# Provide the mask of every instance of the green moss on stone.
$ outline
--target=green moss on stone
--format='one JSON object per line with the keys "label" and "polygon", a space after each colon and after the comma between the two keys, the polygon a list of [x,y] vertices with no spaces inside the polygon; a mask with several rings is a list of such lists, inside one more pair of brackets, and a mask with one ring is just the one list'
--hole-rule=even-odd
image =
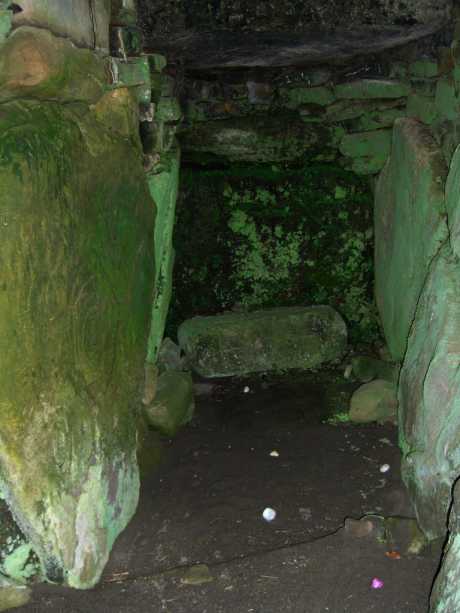
{"label": "green moss on stone", "polygon": [[372,300],[372,238],[371,219],[372,197],[364,180],[332,163],[314,162],[308,158],[303,165],[237,165],[221,170],[184,170],[175,235],[176,260],[173,300],[167,333],[174,336],[176,326],[184,319],[197,314],[210,314],[231,308],[250,309],[272,306],[305,305],[326,303],[338,309],[348,321],[352,339],[375,337],[377,329]]}
{"label": "green moss on stone", "polygon": [[372,99],[401,98],[407,96],[410,92],[410,88],[407,83],[399,81],[371,79],[364,79],[350,82],[348,82],[336,85],[334,89],[335,96],[340,99]]}
{"label": "green moss on stone", "polygon": [[439,70],[438,64],[436,61],[425,59],[421,59],[423,60],[418,60],[409,65],[409,70],[410,74],[416,77],[425,78],[430,78],[438,76]]}
{"label": "green moss on stone", "polygon": [[139,406],[153,286],[153,207],[147,187],[135,133],[130,140],[106,129],[87,108],[81,106],[18,102],[2,105],[0,116],[0,218],[2,277],[0,296],[0,351],[3,359],[0,374],[0,456],[2,489],[18,523],[40,559],[49,580],[81,587],[91,586],[98,580],[116,535],[123,529],[136,507],[139,483],[136,459],[136,412]]}
{"label": "green moss on stone", "polygon": [[303,87],[297,87],[279,91],[281,96],[286,98],[286,108],[297,108],[304,104],[313,104],[322,106],[326,106],[332,103],[335,98],[330,88],[324,86],[314,87]]}
{"label": "green moss on stone", "polygon": [[438,82],[436,90],[435,104],[437,111],[442,119],[453,120],[458,118],[460,111],[460,103],[456,92],[455,83],[451,75],[440,78]]}

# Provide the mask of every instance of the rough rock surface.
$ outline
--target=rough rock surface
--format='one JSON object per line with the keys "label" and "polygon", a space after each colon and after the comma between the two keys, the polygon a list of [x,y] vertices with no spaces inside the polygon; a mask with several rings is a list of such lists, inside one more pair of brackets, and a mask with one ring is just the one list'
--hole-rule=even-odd
{"label": "rough rock surface", "polygon": [[357,423],[384,422],[388,421],[395,422],[397,418],[397,395],[395,385],[387,380],[377,379],[361,386],[353,395],[351,399],[349,416],[351,421]]}
{"label": "rough rock surface", "polygon": [[452,249],[456,256],[460,258],[460,145],[454,153],[451,163],[446,185],[446,206],[448,218],[449,233],[449,237]]}
{"label": "rough rock surface", "polygon": [[433,263],[416,312],[400,377],[399,394],[399,411],[400,441],[403,452],[403,475],[412,497],[421,528],[431,538],[441,536],[445,533],[445,523],[451,497],[452,484],[460,472],[460,359],[459,331],[460,327],[460,267],[447,245]]}
{"label": "rough rock surface", "polygon": [[163,434],[170,437],[174,436],[180,427],[192,418],[194,407],[193,384],[190,373],[172,370],[167,370],[158,379],[156,395],[152,403],[145,407],[145,415],[149,424]]}
{"label": "rough rock surface", "polygon": [[60,36],[69,38],[78,45],[108,52],[109,36],[110,10],[111,0],[94,0],[90,3],[86,2],[76,2],[72,0],[16,0],[15,5],[22,10],[16,10],[13,20],[14,26],[30,25],[48,29]]}
{"label": "rough rock surface", "polygon": [[447,171],[441,152],[429,129],[413,119],[400,119],[395,122],[391,155],[379,178],[376,191],[375,211],[375,288],[377,303],[390,353],[395,361],[402,360],[416,307],[431,261],[447,238],[448,232],[445,215],[444,187]]}
{"label": "rough rock surface", "polygon": [[108,60],[100,57],[90,50],[79,48],[68,39],[57,36],[44,28],[24,26],[13,31],[1,48],[0,61],[0,100],[3,101],[25,97],[66,102],[74,101],[96,102],[108,88],[109,83]]}
{"label": "rough rock surface", "polygon": [[199,374],[206,377],[232,376],[254,372],[293,369],[309,369],[340,358],[346,349],[347,339],[347,332],[345,324],[340,315],[328,306],[314,306],[312,307],[289,307],[269,309],[245,314],[230,313],[211,317],[196,317],[185,322],[179,328],[178,335],[180,346],[184,351],[191,367]]}
{"label": "rough rock surface", "polygon": [[150,192],[157,206],[157,214],[155,228],[155,283],[151,329],[149,338],[147,359],[153,365],[156,361],[163,337],[172,291],[172,277],[174,261],[174,251],[172,242],[179,183],[180,151],[176,147],[168,157],[169,164],[161,173],[148,175],[148,181]]}
{"label": "rough rock surface", "polygon": [[457,480],[453,492],[453,500],[449,517],[449,538],[444,550],[441,567],[436,579],[431,596],[430,609],[430,613],[454,613],[460,610],[460,480]]}
{"label": "rough rock surface", "polygon": [[86,588],[97,582],[114,540],[132,516],[137,504],[139,481],[136,454],[136,427],[153,289],[153,242],[154,206],[147,188],[137,134],[128,138],[109,128],[109,112],[104,112],[102,121],[84,105],[45,103],[34,100],[3,103],[0,116],[0,233],[0,356],[0,488],[12,514],[40,560],[48,580]]}
{"label": "rough rock surface", "polygon": [[249,0],[212,0],[139,0],[138,5],[145,32],[150,40],[167,37],[184,30],[199,31],[219,30],[270,31],[301,31],[312,26],[318,28],[323,26],[329,29],[336,27],[354,28],[365,23],[368,28],[396,25],[407,26],[417,24],[442,22],[449,18],[453,0],[408,0],[404,3],[391,0],[330,0],[326,3],[322,0]]}

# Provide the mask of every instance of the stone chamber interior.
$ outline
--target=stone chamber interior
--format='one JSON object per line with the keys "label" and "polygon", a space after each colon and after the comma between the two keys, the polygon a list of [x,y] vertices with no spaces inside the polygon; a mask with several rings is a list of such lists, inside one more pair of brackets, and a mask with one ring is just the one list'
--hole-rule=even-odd
{"label": "stone chamber interior", "polygon": [[372,611],[456,613],[460,610],[459,446],[460,440],[460,9],[457,0],[277,0],[17,0],[0,0],[0,593],[0,611],[106,611],[366,613]]}

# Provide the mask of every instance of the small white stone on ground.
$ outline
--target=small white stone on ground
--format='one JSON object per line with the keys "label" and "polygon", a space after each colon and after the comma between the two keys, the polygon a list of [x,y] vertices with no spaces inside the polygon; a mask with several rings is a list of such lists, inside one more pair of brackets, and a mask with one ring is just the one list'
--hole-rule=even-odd
{"label": "small white stone on ground", "polygon": [[385,473],[389,471],[390,469],[390,465],[388,464],[383,464],[380,468],[380,472],[383,473]]}
{"label": "small white stone on ground", "polygon": [[273,521],[276,517],[276,512],[274,509],[267,507],[263,512],[263,518],[268,522],[269,522]]}
{"label": "small white stone on ground", "polygon": [[279,457],[279,455],[280,455],[278,451],[274,450],[272,452],[271,450],[270,456],[273,457]]}

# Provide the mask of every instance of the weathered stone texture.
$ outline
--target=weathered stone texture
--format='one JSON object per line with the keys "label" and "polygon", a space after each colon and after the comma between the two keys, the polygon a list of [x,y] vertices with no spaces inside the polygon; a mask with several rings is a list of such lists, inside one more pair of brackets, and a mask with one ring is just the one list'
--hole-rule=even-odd
{"label": "weathered stone texture", "polygon": [[451,163],[446,185],[446,206],[448,218],[449,236],[452,249],[456,256],[460,258],[460,145],[454,153]]}
{"label": "weathered stone texture", "polygon": [[177,147],[168,157],[169,165],[161,172],[157,174],[151,173],[148,177],[148,181],[150,192],[157,206],[157,213],[155,229],[155,283],[151,329],[149,338],[147,359],[149,363],[155,364],[162,341],[172,292],[174,256],[174,250],[172,241],[175,219],[176,203],[178,195],[179,183],[180,151]]}
{"label": "weathered stone texture", "polygon": [[150,426],[156,429],[163,434],[170,437],[174,436],[179,428],[192,418],[194,407],[194,399],[192,378],[190,373],[172,370],[167,370],[158,378],[158,382],[155,399],[144,408],[145,415]]}
{"label": "weathered stone texture", "polygon": [[145,180],[137,134],[123,135],[107,127],[108,110],[101,115],[81,105],[42,103],[36,101],[3,103],[0,115],[0,262],[0,487],[15,519],[41,561],[48,580],[86,588],[97,582],[116,536],[123,529],[136,508],[139,482],[136,454],[136,430],[153,286],[153,238],[154,208]]}
{"label": "weathered stone texture", "polygon": [[400,377],[399,392],[399,411],[400,441],[403,452],[403,474],[412,496],[421,528],[430,538],[442,536],[445,531],[445,522],[450,500],[452,483],[460,472],[460,345],[459,341],[460,319],[460,267],[447,244],[432,264],[416,312]]}
{"label": "weathered stone texture", "polygon": [[448,232],[445,217],[444,188],[447,171],[441,152],[427,127],[412,119],[400,119],[395,122],[391,155],[379,178],[376,191],[375,212],[375,267],[376,299],[389,349],[394,360],[399,361],[403,358],[411,324],[414,317],[416,307],[431,261],[447,238]]}
{"label": "weathered stone texture", "polygon": [[0,61],[0,101],[26,97],[67,102],[72,101],[96,102],[109,87],[109,72],[107,60],[99,57],[92,51],[76,47],[70,40],[56,36],[46,29],[25,26],[14,30],[1,48]]}
{"label": "weathered stone texture", "polygon": [[15,26],[30,25],[48,29],[60,36],[67,37],[79,45],[108,52],[111,0],[94,0],[90,3],[82,1],[68,0],[18,0],[14,3],[23,10],[15,13],[13,21]]}
{"label": "weathered stone texture", "polygon": [[380,379],[376,379],[360,387],[353,395],[351,399],[349,416],[351,421],[355,423],[362,423],[396,421],[397,399],[395,383]]}
{"label": "weathered stone texture", "polygon": [[312,24],[330,29],[337,26],[354,27],[365,23],[368,27],[401,24],[442,22],[449,18],[453,0],[408,0],[402,3],[391,0],[322,0],[249,0],[215,0],[211,3],[207,0],[139,0],[139,11],[145,28],[152,38],[164,36],[187,28],[191,30],[202,30],[221,29],[265,31],[292,31],[304,29]]}
{"label": "weathered stone texture", "polygon": [[200,375],[210,377],[241,375],[253,372],[313,368],[340,358],[346,349],[347,333],[345,323],[337,312],[326,306],[276,308],[244,314],[227,314],[211,317],[198,317],[188,320],[181,325],[178,332],[179,342],[191,367]]}
{"label": "weathered stone texture", "polygon": [[453,492],[453,500],[449,517],[449,539],[444,549],[441,567],[436,579],[431,596],[430,603],[430,613],[455,613],[460,610],[460,480],[457,480]]}

